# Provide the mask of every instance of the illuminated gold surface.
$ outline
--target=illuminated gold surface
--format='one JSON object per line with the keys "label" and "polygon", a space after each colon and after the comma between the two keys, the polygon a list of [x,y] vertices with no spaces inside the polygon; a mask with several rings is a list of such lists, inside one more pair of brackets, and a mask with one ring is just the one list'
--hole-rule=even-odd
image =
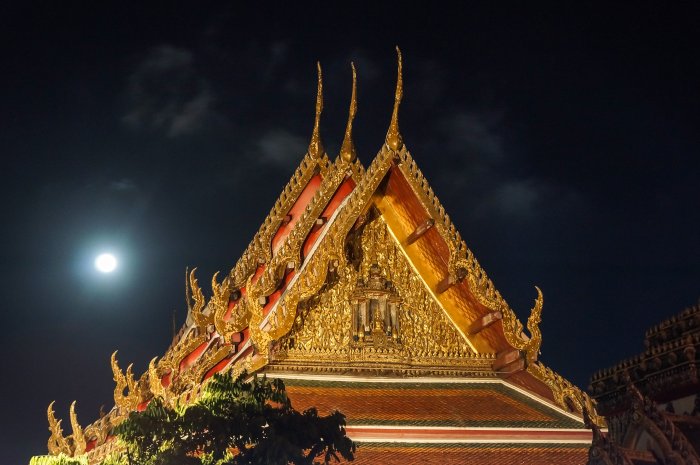
{"label": "illuminated gold surface", "polygon": [[[82,431],[72,406],[70,414],[75,437],[65,437],[50,405],[47,413],[51,435],[48,443],[49,453],[81,454],[88,440],[96,439],[97,447],[88,454],[92,463],[116,445],[105,442],[108,432],[140,404],[158,395],[170,404],[191,402],[200,394],[205,374],[219,362],[232,355],[234,360],[227,369],[235,374],[269,367],[290,370],[382,370],[398,374],[416,373],[497,376],[491,367],[497,351],[517,349],[523,353],[530,387],[539,382],[548,387],[559,406],[595,412],[595,405],[587,395],[537,360],[542,339],[539,329],[543,300],[540,290],[527,323],[528,334],[467,247],[400,138],[398,113],[403,91],[401,54],[398,49],[398,77],[391,123],[383,146],[366,171],[356,158],[352,138],[352,125],[356,112],[356,73],[353,65],[353,87],[346,131],[339,157],[331,164],[320,143],[319,125],[323,102],[320,64],[314,128],[308,152],[246,250],[231,272],[219,283],[215,274],[212,279],[212,295],[207,304],[192,269],[185,284],[190,318],[161,359],[152,359],[145,374],[136,382],[130,365],[123,373],[113,353],[111,363],[115,381],[114,410]],[[352,330],[353,305],[375,298],[393,302],[399,311],[389,327],[376,320],[361,338]],[[277,251],[272,253],[271,240],[306,185],[317,172],[323,176],[320,186]],[[306,257],[301,254],[305,242],[333,195],[349,176],[357,185],[331,218],[323,218],[323,231]],[[491,311],[500,311],[504,319],[474,336],[465,335],[470,324]],[[265,300],[279,288],[287,272],[295,273],[275,305],[265,314]],[[249,326],[250,340],[234,354],[231,337]],[[405,240],[425,220],[434,221],[434,226],[409,246]],[[224,321],[232,294],[244,288],[246,292],[238,299],[228,321]],[[181,364],[200,345],[207,344],[201,355],[193,359],[190,367]],[[447,276],[454,285],[440,294],[435,289]],[[380,276],[388,287],[383,290],[366,283]],[[265,266],[259,277],[252,277],[261,264]],[[167,387],[160,381],[165,375],[171,380]],[[602,425],[602,419],[591,413],[595,421]]]}
{"label": "illuminated gold surface", "polygon": [[47,408],[47,413],[50,435],[47,446],[49,454],[53,455],[57,455],[61,453],[69,455],[72,455],[72,451],[67,440],[63,435],[61,424],[62,420],[56,420],[55,413],[53,408],[55,401],[52,401]]}
{"label": "illuminated gold surface", "polygon": [[226,280],[220,284],[217,282],[218,272],[213,275],[211,284],[212,290],[212,296],[208,304],[209,310],[212,317],[216,330],[225,340],[229,340],[232,334],[240,331],[247,326],[250,316],[245,300],[241,298],[232,310],[229,319],[225,320],[224,318],[229,308],[229,302],[232,291]]}
{"label": "illuminated gold surface", "polygon": [[322,87],[322,79],[320,64],[316,63],[319,71],[316,105],[316,117],[309,150],[302,160],[253,239],[229,274],[222,282],[222,286],[230,290],[237,290],[244,286],[249,276],[253,273],[260,263],[266,263],[271,257],[272,253],[270,243],[273,236],[278,229],[286,215],[306,185],[316,172],[325,175],[330,163],[320,141],[320,116],[323,108]]}
{"label": "illuminated gold surface", "polygon": [[73,401],[70,406],[69,414],[70,416],[71,425],[73,432],[71,436],[73,440],[73,455],[77,456],[81,455],[85,453],[86,443],[84,435],[83,430],[78,422],[76,411],[75,412],[76,401]]}
{"label": "illuminated gold surface", "polygon": [[162,398],[166,404],[169,403],[168,391],[163,385],[161,379],[163,375],[159,373],[156,364],[157,357],[154,357],[149,363],[147,371],[148,377],[149,389],[154,396]]}
{"label": "illuminated gold surface", "polygon": [[340,157],[345,161],[349,163],[356,159],[356,153],[352,137],[352,126],[357,110],[357,98],[356,94],[357,80],[356,71],[354,63],[351,63],[352,71],[352,87],[351,100],[346,128],[340,152]]}
{"label": "illuminated gold surface", "polygon": [[120,368],[116,357],[117,351],[111,355],[111,366],[114,378],[116,384],[114,390],[114,400],[116,408],[123,414],[127,414],[137,407],[139,398],[136,389],[136,383],[132,371],[132,364],[129,365],[125,374]]}
{"label": "illuminated gold surface", "polygon": [[198,285],[198,281],[195,277],[196,267],[189,272],[189,283],[186,282],[186,294],[188,301],[188,313],[194,321],[196,326],[202,331],[206,331],[207,327],[214,322],[214,313],[210,311],[208,315],[203,312],[205,305],[205,298],[201,289]]}
{"label": "illuminated gold surface", "polygon": [[386,143],[391,150],[396,151],[400,150],[403,145],[402,137],[399,130],[398,117],[399,107],[402,99],[403,93],[402,62],[402,56],[398,45],[396,48],[398,64],[397,67],[397,80],[394,104],[390,126],[386,138]]}
{"label": "illuminated gold surface", "polygon": [[317,90],[314,125],[312,133],[311,141],[308,148],[308,154],[314,158],[320,158],[324,154],[324,150],[320,136],[320,119],[323,108],[323,93],[322,72],[320,62],[317,62],[318,79]]}
{"label": "illuminated gold surface", "polygon": [[[440,366],[444,369],[480,364],[485,368],[491,365],[475,355],[426,290],[419,276],[411,269],[381,218],[376,218],[365,227],[361,239],[362,260],[357,270],[351,265],[339,271],[338,281],[301,306],[291,331],[278,344],[279,350],[274,353],[274,359],[287,365],[296,361],[307,364],[311,362],[335,365],[361,364],[387,367],[396,366],[400,369],[434,367]],[[369,282],[371,270],[374,265],[384,279],[390,279],[401,302],[397,335],[399,342],[378,347],[354,342],[351,327],[351,297],[357,293],[358,282]]]}
{"label": "illuminated gold surface", "polygon": [[[534,332],[535,338],[523,338],[523,326],[481,267],[462,239],[426,180],[407,150],[403,147],[396,155],[400,161],[398,166],[425,208],[429,216],[435,220],[434,229],[438,231],[449,247],[450,253],[448,265],[451,274],[458,276],[462,271],[466,273],[465,279],[472,294],[479,303],[491,311],[501,311],[503,315],[502,326],[502,335],[512,347],[524,350],[530,362],[527,367],[528,372],[549,387],[556,401],[562,408],[569,409],[567,398],[571,400],[576,411],[581,415],[585,406],[590,406],[589,411],[595,412],[594,403],[587,394],[539,362],[535,361],[541,342],[541,335],[538,328],[541,312],[541,297],[537,301],[528,324],[530,331]],[[462,321],[456,316],[454,321],[465,330],[470,322]],[[593,420],[600,425],[604,425],[602,418],[592,413]],[[404,235],[411,234],[409,229]]]}
{"label": "illuminated gold surface", "polygon": [[327,174],[318,190],[282,246],[267,264],[265,270],[257,281],[253,282],[251,275],[246,286],[245,304],[250,310],[250,319],[249,326],[252,340],[255,345],[259,360],[256,366],[267,363],[270,343],[288,332],[295,318],[298,302],[309,297],[318,290],[323,281],[329,264],[328,260],[319,261],[309,258],[303,265],[307,271],[290,286],[281,297],[275,308],[267,319],[267,325],[261,328],[265,315],[261,298],[268,296],[276,290],[286,270],[293,267],[297,273],[302,268],[301,257],[301,249],[311,229],[335,192],[348,175],[358,179],[362,175],[363,171],[359,161],[349,162],[339,155]]}

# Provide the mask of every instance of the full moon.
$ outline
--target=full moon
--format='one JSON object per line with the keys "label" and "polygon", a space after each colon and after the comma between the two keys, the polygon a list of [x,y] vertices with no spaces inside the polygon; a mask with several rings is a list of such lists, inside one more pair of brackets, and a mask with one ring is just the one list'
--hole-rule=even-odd
{"label": "full moon", "polygon": [[117,266],[117,260],[115,256],[111,254],[107,253],[103,253],[96,257],[94,264],[97,270],[103,273],[109,273],[115,270]]}

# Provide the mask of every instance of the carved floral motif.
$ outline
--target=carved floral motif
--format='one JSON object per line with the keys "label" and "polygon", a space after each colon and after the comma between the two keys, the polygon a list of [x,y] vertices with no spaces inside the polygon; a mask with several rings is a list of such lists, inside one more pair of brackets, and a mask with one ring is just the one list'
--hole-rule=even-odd
{"label": "carved floral motif", "polygon": [[[401,343],[386,344],[392,339],[388,336],[380,348],[393,351],[395,360],[410,363],[413,359],[443,356],[457,360],[476,357],[466,342],[453,327],[442,310],[435,302],[399,250],[398,245],[387,231],[387,227],[381,218],[376,218],[367,225],[361,237],[362,259],[358,271],[350,266],[344,268],[338,282],[330,286],[314,299],[306,303],[298,314],[291,332],[280,343],[281,357],[301,356],[305,353],[322,352],[332,354],[340,360],[367,359],[363,352],[370,348],[377,349],[376,345],[363,345],[353,340],[353,302],[366,292],[372,293],[372,283],[386,282],[389,269],[392,286],[386,297],[398,304],[399,298],[401,302],[400,309],[396,314],[396,337],[400,336]],[[368,284],[357,289],[358,281]],[[387,328],[383,325],[382,330],[387,337]],[[367,333],[373,333],[373,327]],[[381,320],[375,320],[381,325]]]}

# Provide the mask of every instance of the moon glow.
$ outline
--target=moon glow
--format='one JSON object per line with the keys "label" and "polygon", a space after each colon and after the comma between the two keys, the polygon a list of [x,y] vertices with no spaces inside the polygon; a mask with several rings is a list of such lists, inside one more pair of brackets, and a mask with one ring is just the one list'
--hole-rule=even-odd
{"label": "moon glow", "polygon": [[115,256],[109,253],[103,253],[96,257],[94,264],[96,269],[102,273],[109,273],[115,270],[117,266],[117,260]]}

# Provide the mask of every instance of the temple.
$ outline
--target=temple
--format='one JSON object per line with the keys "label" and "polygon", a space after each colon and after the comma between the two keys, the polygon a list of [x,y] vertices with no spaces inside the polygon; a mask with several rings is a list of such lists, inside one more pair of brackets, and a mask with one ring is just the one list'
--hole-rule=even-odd
{"label": "temple", "polygon": [[525,329],[467,247],[405,145],[399,127],[399,107],[403,93],[401,56],[399,51],[397,87],[386,139],[370,165],[365,169],[356,156],[352,131],[357,108],[355,67],[349,113],[340,153],[331,160],[321,144],[320,121],[323,105],[320,65],[315,120],[309,149],[256,234],[229,274],[212,276],[210,298],[206,298],[192,269],[187,281],[188,319],[162,357],[151,360],[146,372],[137,377],[129,367],[123,372],[113,354],[114,407],[103,417],[84,428],[79,425],[74,406],[70,410],[71,435],[65,436],[50,404],[48,454],[65,454],[95,464],[120,447],[110,431],[133,410],[142,410],[155,395],[171,403],[192,401],[210,377],[222,371],[260,373],[283,379],[296,410],[316,406],[323,415],[337,408],[347,416],[347,433],[358,445],[356,463],[585,464],[592,438],[591,425],[605,425],[588,395],[539,361],[542,336],[538,327],[544,300],[539,289]]}
{"label": "temple", "polygon": [[592,377],[590,389],[598,404],[599,412],[605,415],[609,426],[609,434],[603,435],[595,427],[590,465],[614,464],[631,465],[655,464],[700,465],[700,382],[698,378],[698,357],[700,353],[700,305],[687,309],[649,329],[645,337],[645,351],[610,368],[599,371]]}

